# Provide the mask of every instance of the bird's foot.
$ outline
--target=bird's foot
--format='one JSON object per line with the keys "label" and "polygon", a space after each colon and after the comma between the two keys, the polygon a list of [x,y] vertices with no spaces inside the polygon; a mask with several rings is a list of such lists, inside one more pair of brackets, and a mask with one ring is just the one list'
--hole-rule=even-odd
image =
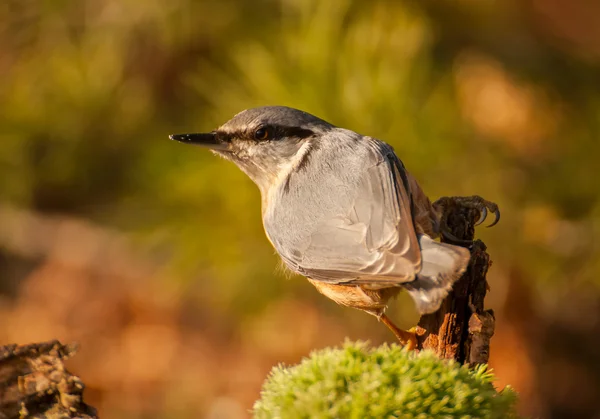
{"label": "bird's foot", "polygon": [[486,200],[477,195],[465,197],[443,197],[434,202],[433,206],[440,215],[440,234],[447,239],[460,243],[469,244],[471,241],[462,240],[455,237],[448,231],[447,222],[448,215],[457,208],[472,209],[479,211],[479,218],[475,225],[476,226],[480,225],[486,220],[487,216],[490,211],[494,214],[495,218],[493,222],[487,227],[492,227],[498,223],[500,219],[500,212],[497,204]]}
{"label": "bird's foot", "polygon": [[406,331],[399,328],[383,313],[378,319],[385,324],[394,334],[398,340],[400,344],[408,350],[415,350],[417,347],[417,337],[415,328],[411,328],[410,330]]}

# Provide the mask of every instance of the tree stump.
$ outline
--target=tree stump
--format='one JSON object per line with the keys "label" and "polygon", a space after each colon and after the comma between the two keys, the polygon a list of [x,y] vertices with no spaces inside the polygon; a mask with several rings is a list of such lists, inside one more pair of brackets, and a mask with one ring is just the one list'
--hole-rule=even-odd
{"label": "tree stump", "polygon": [[[494,332],[495,318],[492,310],[484,310],[484,301],[488,288],[486,277],[491,261],[483,242],[475,240],[470,247],[471,260],[467,269],[461,278],[454,284],[453,288],[438,311],[422,316],[416,328],[418,349],[431,349],[442,359],[453,359],[460,363],[472,366],[488,362],[490,340]],[[441,241],[465,246],[464,241],[473,241],[475,224],[481,214],[475,209],[456,206],[445,209],[446,222],[451,234],[460,240],[463,244],[445,239]]]}
{"label": "tree stump", "polygon": [[0,419],[59,419],[70,418],[93,419],[97,418],[96,410],[83,402],[82,396],[84,385],[79,378],[71,374],[65,369],[64,360],[74,355],[76,349],[74,345],[63,345],[57,341],[18,346],[13,344],[0,347]]}

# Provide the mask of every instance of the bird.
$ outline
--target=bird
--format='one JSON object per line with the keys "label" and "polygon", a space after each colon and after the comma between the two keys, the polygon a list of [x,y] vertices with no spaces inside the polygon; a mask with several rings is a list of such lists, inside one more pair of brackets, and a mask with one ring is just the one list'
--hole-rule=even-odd
{"label": "bird", "polygon": [[204,147],[235,164],[257,185],[261,195],[262,219],[266,235],[287,268],[305,277],[319,292],[340,305],[355,308],[371,314],[388,327],[402,345],[414,350],[417,341],[414,329],[408,331],[398,328],[385,313],[389,300],[403,290],[408,292],[420,314],[435,312],[468,265],[471,255],[467,248],[439,241],[440,237],[453,237],[444,225],[444,209],[449,203],[479,210],[479,224],[486,218],[489,208],[495,215],[494,226],[501,216],[497,205],[478,196],[462,197],[445,197],[432,203],[389,144],[378,139],[336,126],[307,112],[284,106],[263,106],[242,111],[212,132],[169,135],[171,140]]}

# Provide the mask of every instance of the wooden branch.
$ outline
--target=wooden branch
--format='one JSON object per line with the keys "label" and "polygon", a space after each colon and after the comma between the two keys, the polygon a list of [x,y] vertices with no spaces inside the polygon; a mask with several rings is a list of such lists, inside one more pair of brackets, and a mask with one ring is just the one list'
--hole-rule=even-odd
{"label": "wooden branch", "polygon": [[57,419],[70,418],[93,419],[98,418],[95,409],[85,404],[82,399],[84,386],[79,378],[71,374],[65,369],[64,361],[75,353],[76,349],[74,345],[63,345],[57,341],[18,346],[13,344],[0,347],[0,419],[23,419],[27,418],[42,419]]}
{"label": "wooden branch", "polygon": [[[416,329],[418,339],[418,349],[431,349],[442,359],[453,359],[464,364],[474,365],[488,362],[490,340],[494,332],[495,318],[492,310],[484,310],[484,301],[488,287],[486,279],[486,274],[491,262],[484,243],[476,239],[471,248],[471,259],[468,269],[455,284],[451,292],[437,312],[422,316]],[[479,217],[479,211],[458,206],[445,208],[447,217],[446,222],[451,234],[461,240],[473,240],[475,223]]]}

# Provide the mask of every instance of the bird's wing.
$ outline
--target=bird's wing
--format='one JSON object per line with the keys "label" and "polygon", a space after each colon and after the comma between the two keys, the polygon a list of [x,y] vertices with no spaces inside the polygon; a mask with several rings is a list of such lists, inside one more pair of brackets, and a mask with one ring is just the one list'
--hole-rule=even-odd
{"label": "bird's wing", "polygon": [[411,216],[411,200],[405,185],[406,179],[405,170],[390,146],[378,141],[370,140],[369,151],[356,190],[355,197],[345,211],[332,218],[322,221],[301,248],[283,258],[297,271],[313,279],[330,283],[352,283],[369,285],[375,288],[388,286],[412,281],[421,267],[421,255]]}

